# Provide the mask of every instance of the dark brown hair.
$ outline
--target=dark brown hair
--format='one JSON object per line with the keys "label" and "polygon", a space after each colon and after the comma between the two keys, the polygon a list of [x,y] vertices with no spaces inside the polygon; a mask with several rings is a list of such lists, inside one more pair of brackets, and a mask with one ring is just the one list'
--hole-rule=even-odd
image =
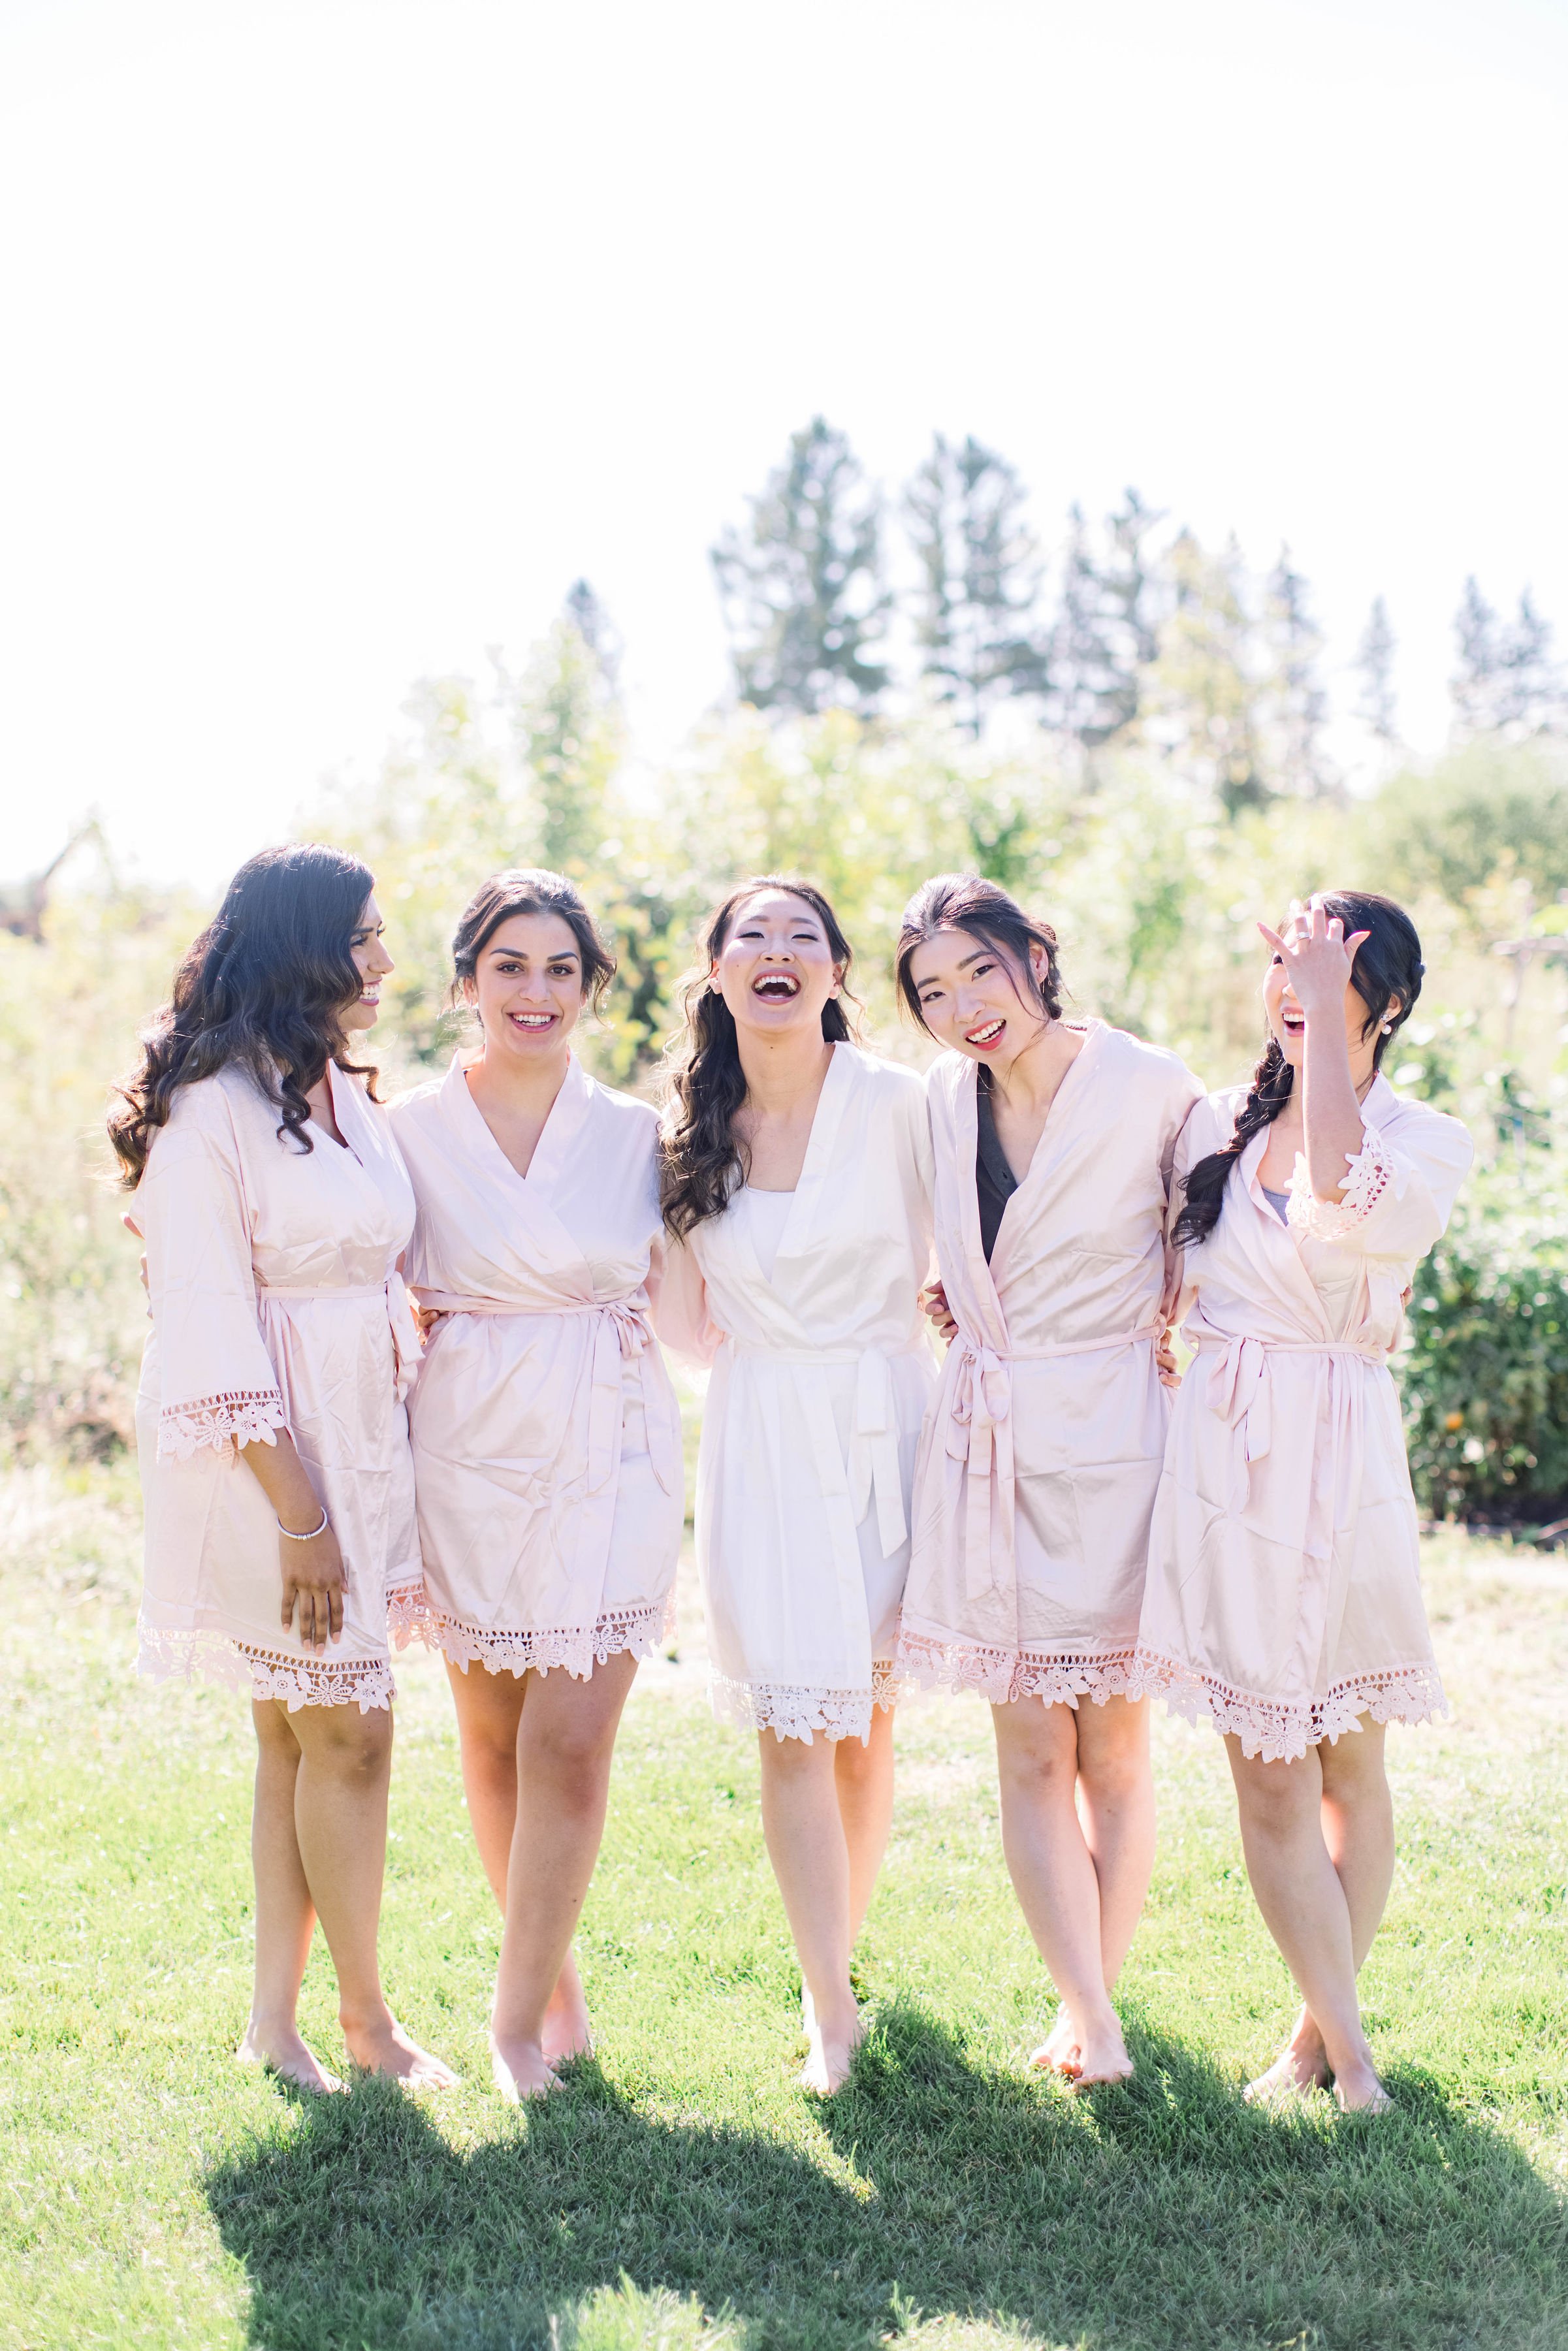
{"label": "dark brown hair", "polygon": [[[1048,922],[1028,915],[1000,885],[984,877],[952,873],[935,876],[921,885],[904,909],[896,951],[895,977],[902,1001],[923,1028],[926,1026],[910,967],[916,948],[941,930],[962,930],[990,947],[1008,967],[1019,1000],[1033,999],[1049,1020],[1061,1017],[1062,988],[1057,935]],[[1032,947],[1042,948],[1048,961],[1045,975],[1037,982],[1030,959]]]}
{"label": "dark brown hair", "polygon": [[277,1132],[310,1153],[308,1090],[321,1080],[329,1061],[374,1089],[376,1071],[350,1061],[342,1015],[360,994],[362,982],[350,945],[374,882],[367,867],[346,853],[316,843],[262,851],[237,870],[213,922],[195,938],[176,971],[172,996],[142,1039],[141,1067],[116,1092],[121,1099],[107,1123],[126,1189],[134,1189],[143,1172],[153,1135],[170,1118],[178,1091],[236,1064],[245,1069],[281,1116]]}
{"label": "dark brown hair", "polygon": [[[743,903],[763,890],[785,891],[809,904],[821,923],[831,956],[844,986],[853,953],[825,895],[812,884],[796,879],[771,875],[752,879],[730,893],[711,917],[702,938],[702,965],[684,989],[685,1031],[673,1051],[671,1087],[676,1113],[666,1124],[660,1149],[664,1218],[672,1233],[684,1238],[701,1221],[722,1213],[744,1176],[743,1161],[733,1134],[733,1121],[747,1094],[733,1016],[722,997],[709,986],[709,977]],[[854,1033],[841,1001],[830,998],[821,1009],[821,1033],[826,1041],[850,1041]]]}
{"label": "dark brown hair", "polygon": [[[1326,914],[1341,919],[1346,937],[1362,929],[1369,934],[1355,952],[1350,981],[1368,1008],[1362,1037],[1389,1022],[1389,1033],[1376,1036],[1373,1067],[1379,1069],[1392,1035],[1407,1019],[1420,993],[1424,971],[1419,937],[1408,915],[1394,900],[1376,893],[1334,892],[1320,894]],[[1291,1096],[1294,1073],[1276,1039],[1270,1034],[1228,1144],[1197,1163],[1186,1178],[1183,1205],[1170,1232],[1176,1247],[1203,1242],[1219,1220],[1228,1179],[1249,1141],[1277,1118]]]}
{"label": "dark brown hair", "polygon": [[574,935],[580,961],[584,999],[596,1014],[617,968],[616,958],[601,936],[578,889],[566,876],[546,869],[513,869],[488,878],[475,893],[460,917],[452,946],[455,971],[453,1002],[462,1001],[462,982],[476,979],[477,961],[500,925],[516,915],[555,914],[567,924]]}

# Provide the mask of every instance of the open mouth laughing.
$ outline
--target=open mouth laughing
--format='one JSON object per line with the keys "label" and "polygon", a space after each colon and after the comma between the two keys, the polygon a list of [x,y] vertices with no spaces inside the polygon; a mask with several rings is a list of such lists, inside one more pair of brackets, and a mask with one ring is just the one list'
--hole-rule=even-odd
{"label": "open mouth laughing", "polygon": [[1306,1024],[1305,1017],[1299,1008],[1287,1004],[1282,1004],[1281,1009],[1281,1025],[1287,1037],[1300,1038],[1304,1036]]}
{"label": "open mouth laughing", "polygon": [[760,973],[751,984],[751,993],[764,1003],[785,1004],[793,1000],[800,994],[800,981],[795,975],[782,970]]}
{"label": "open mouth laughing", "polygon": [[552,1027],[558,1017],[554,1012],[509,1012],[507,1017],[512,1025],[525,1034],[539,1034]]}
{"label": "open mouth laughing", "polygon": [[965,1032],[965,1043],[979,1050],[991,1050],[1000,1042],[1006,1028],[1006,1018],[997,1017],[983,1021],[971,1029]]}

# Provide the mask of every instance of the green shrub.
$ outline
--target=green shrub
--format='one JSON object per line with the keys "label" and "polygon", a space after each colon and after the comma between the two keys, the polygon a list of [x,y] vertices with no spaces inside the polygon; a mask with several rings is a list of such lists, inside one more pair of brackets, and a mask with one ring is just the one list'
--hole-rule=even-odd
{"label": "green shrub", "polygon": [[1568,1494],[1568,1186],[1558,1155],[1533,1150],[1521,1167],[1500,1167],[1479,1175],[1466,1186],[1446,1237],[1416,1272],[1408,1320],[1413,1342],[1400,1366],[1413,1480],[1418,1500],[1435,1514],[1486,1514],[1489,1507],[1529,1520],[1531,1498],[1552,1502]]}

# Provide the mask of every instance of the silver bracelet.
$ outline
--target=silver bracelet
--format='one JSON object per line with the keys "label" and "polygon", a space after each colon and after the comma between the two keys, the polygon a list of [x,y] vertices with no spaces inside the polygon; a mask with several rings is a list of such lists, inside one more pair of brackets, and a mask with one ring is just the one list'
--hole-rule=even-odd
{"label": "silver bracelet", "polygon": [[278,1531],[288,1540],[298,1541],[313,1541],[327,1530],[329,1525],[329,1515],[323,1504],[320,1520],[318,1526],[305,1534],[285,1528],[278,1520]]}

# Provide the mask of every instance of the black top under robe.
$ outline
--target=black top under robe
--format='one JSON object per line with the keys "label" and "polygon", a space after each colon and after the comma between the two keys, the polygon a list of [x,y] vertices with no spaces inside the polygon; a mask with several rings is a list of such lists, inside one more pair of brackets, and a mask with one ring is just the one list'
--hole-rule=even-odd
{"label": "black top under robe", "polygon": [[991,1098],[991,1073],[983,1064],[977,1072],[977,1137],[976,1176],[982,1243],[987,1262],[990,1262],[1007,1203],[1019,1185],[1008,1162],[996,1130]]}

